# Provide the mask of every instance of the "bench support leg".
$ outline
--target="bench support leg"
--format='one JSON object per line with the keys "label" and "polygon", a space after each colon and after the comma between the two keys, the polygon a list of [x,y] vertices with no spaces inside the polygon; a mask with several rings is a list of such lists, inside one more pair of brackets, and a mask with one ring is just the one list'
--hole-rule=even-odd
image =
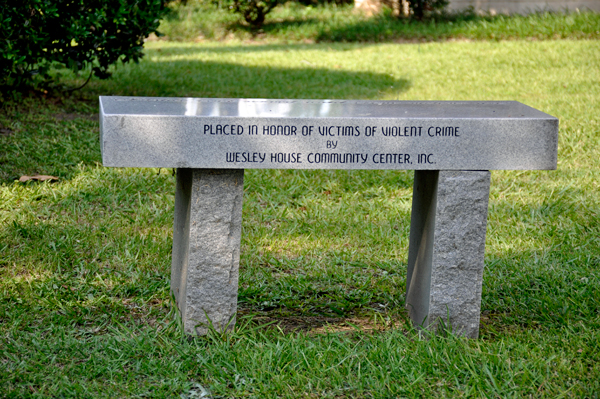
{"label": "bench support leg", "polygon": [[237,307],[238,275],[240,249],[244,170],[183,169],[179,167],[177,174],[171,279],[171,292],[175,298],[182,319],[185,333],[203,335],[207,333],[210,325],[219,331],[233,329]]}
{"label": "bench support leg", "polygon": [[484,265],[485,238],[490,181],[490,171],[415,171],[408,260],[406,304],[411,318],[416,325],[434,331],[444,326],[456,333],[467,337],[476,338],[479,332],[482,280]]}

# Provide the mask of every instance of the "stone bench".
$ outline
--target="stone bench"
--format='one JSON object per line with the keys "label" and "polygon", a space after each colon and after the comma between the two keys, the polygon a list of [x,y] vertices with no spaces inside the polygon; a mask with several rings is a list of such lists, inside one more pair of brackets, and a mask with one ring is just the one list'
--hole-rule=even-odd
{"label": "stone bench", "polygon": [[237,303],[244,169],[380,169],[415,170],[405,303],[415,325],[433,329],[441,320],[455,332],[470,337],[478,337],[490,174],[489,170],[518,170],[557,169],[558,119],[517,102],[418,102],[394,101],[278,100],[171,98],[100,97],[101,147],[104,166],[177,168],[171,287],[187,333],[206,334],[209,321],[219,330],[233,328]]}

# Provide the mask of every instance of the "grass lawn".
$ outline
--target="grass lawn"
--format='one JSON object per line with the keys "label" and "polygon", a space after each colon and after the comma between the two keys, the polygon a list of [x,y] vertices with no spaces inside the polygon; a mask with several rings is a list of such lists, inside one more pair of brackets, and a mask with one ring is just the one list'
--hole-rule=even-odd
{"label": "grass lawn", "polygon": [[317,7],[306,7],[294,1],[277,6],[267,15],[264,26],[258,30],[249,28],[238,14],[228,12],[225,7],[217,8],[206,1],[188,0],[186,4],[176,3],[171,4],[172,12],[162,21],[159,31],[169,40],[191,41],[216,40],[227,40],[295,42],[339,42],[424,41],[453,39],[494,40],[525,38],[536,40],[569,38],[576,39],[600,39],[600,13],[581,11],[570,13],[539,12],[525,16],[481,16],[474,13],[441,14],[424,21],[418,21],[393,17],[389,10],[381,15],[369,18],[356,12],[353,5],[324,5]]}
{"label": "grass lawn", "polygon": [[[464,41],[411,44],[307,44],[218,42],[151,42],[143,62],[117,68],[112,81],[92,81],[83,91],[59,98],[32,98],[4,104],[0,113],[0,397],[367,398],[418,397],[598,397],[600,393],[600,156],[600,42],[596,39],[543,41]],[[558,171],[493,171],[492,177],[483,289],[481,339],[467,340],[450,335],[423,340],[407,323],[404,303],[412,173],[401,171],[246,171],[239,299],[240,322],[235,333],[188,339],[181,332],[168,297],[175,181],[171,170],[103,168],[98,144],[97,95],[433,100],[517,100],[560,118]],[[36,173],[57,176],[58,182],[17,182],[16,178]],[[84,79],[63,78],[74,85]]]}

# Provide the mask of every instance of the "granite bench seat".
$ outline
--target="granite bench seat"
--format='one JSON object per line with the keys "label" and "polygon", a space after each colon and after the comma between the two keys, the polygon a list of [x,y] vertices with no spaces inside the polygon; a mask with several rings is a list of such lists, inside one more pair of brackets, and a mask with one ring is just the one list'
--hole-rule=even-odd
{"label": "granite bench seat", "polygon": [[221,330],[233,327],[236,315],[241,231],[244,169],[390,169],[415,171],[406,286],[406,305],[412,321],[420,327],[434,329],[441,320],[456,333],[471,337],[478,337],[490,177],[490,170],[553,170],[557,165],[558,119],[518,102],[424,102],[398,101],[288,100],[118,97],[100,97],[101,147],[104,166],[177,168],[177,174],[171,280],[171,288],[181,315],[185,331],[192,334],[206,334],[208,323]]}

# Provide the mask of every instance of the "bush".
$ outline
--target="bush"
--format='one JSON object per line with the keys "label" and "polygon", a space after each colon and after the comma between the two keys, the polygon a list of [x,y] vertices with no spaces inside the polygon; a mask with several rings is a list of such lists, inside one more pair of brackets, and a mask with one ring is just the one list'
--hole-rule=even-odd
{"label": "bush", "polygon": [[423,19],[429,13],[436,11],[441,11],[449,4],[449,0],[409,0],[409,6],[412,13],[415,18],[419,19]]}
{"label": "bush", "polygon": [[[264,23],[266,15],[276,6],[286,2],[286,0],[212,0],[212,3],[219,6],[224,5],[231,11],[242,15],[244,19],[252,28],[257,29],[261,27]],[[339,5],[350,4],[355,0],[291,0],[306,6],[316,6],[330,3]]]}
{"label": "bush", "polygon": [[382,5],[390,10],[392,16],[399,17],[408,17],[419,20],[439,16],[444,12],[445,7],[449,4],[449,0],[380,0],[367,0],[363,3],[370,3]]}
{"label": "bush", "polygon": [[157,30],[160,18],[166,11],[165,0],[19,0],[0,7],[0,87],[13,89],[22,86],[34,87],[47,85],[53,81],[49,71],[55,67],[68,67],[76,73],[91,66],[91,73],[103,80],[110,76],[109,67],[120,60],[124,63],[131,61],[138,62],[143,55],[143,41],[151,33]]}
{"label": "bush", "polygon": [[[232,11],[241,14],[245,21],[252,27],[256,29],[260,28],[264,23],[266,15],[276,6],[280,3],[280,0],[226,0],[221,3],[225,5]],[[214,2],[218,2],[220,0],[214,0]]]}

